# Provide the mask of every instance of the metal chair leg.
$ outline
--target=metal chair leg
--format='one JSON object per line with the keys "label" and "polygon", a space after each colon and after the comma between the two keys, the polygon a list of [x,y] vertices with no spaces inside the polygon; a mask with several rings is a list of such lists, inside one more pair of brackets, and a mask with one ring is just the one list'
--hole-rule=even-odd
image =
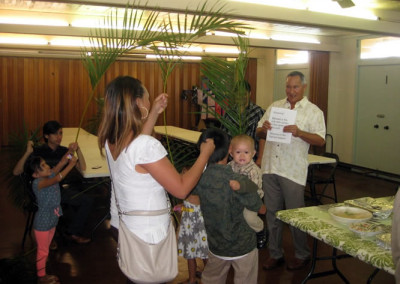
{"label": "metal chair leg", "polygon": [[334,200],[336,204],[338,202],[337,197],[336,185],[335,180],[333,180],[334,194]]}
{"label": "metal chair leg", "polygon": [[26,242],[26,237],[29,235],[31,238],[31,233],[33,225],[33,223],[35,212],[30,211],[28,214],[26,222],[25,228],[21,245],[23,251],[24,250],[25,240]]}

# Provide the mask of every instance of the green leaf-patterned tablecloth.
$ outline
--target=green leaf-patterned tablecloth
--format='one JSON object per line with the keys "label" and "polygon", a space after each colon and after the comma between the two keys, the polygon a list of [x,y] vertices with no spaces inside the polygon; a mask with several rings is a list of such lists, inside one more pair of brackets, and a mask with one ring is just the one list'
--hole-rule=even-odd
{"label": "green leaf-patterned tablecloth", "polygon": [[[363,238],[348,229],[347,225],[338,222],[331,218],[328,209],[333,206],[342,206],[345,204],[341,204],[332,204],[300,208],[296,209],[284,210],[277,212],[277,218],[284,222],[293,226],[305,232],[315,238],[340,250],[350,255],[387,272],[394,275],[395,269],[392,259],[391,251],[383,248],[376,243],[376,237]],[[384,224],[391,225],[391,217],[380,221]]]}

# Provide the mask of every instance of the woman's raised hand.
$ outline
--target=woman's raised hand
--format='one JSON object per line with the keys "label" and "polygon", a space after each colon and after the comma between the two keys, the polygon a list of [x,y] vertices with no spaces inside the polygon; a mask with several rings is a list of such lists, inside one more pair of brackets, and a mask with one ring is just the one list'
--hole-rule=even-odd
{"label": "woman's raised hand", "polygon": [[143,126],[142,133],[143,134],[151,135],[153,131],[154,126],[157,121],[158,115],[164,111],[167,106],[168,100],[168,94],[164,93],[163,93],[158,96],[154,99],[153,105],[147,118]]}
{"label": "woman's raised hand", "polygon": [[167,106],[168,102],[168,94],[164,93],[161,94],[155,98],[153,105],[153,109],[155,110],[157,114],[159,114],[163,112]]}
{"label": "woman's raised hand", "polygon": [[200,148],[200,152],[208,155],[208,158],[212,154],[215,148],[214,140],[210,138],[207,138],[205,142],[201,143]]}

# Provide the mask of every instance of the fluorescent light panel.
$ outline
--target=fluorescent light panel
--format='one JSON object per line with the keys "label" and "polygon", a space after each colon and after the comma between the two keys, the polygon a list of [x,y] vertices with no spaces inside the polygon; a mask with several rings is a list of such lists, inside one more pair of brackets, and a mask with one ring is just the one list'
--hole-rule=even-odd
{"label": "fluorescent light panel", "polygon": [[[176,50],[182,52],[202,52],[204,51],[202,47],[198,46],[184,46],[182,47],[178,47],[173,50]],[[167,50],[168,48],[161,46],[157,47],[161,50]]]}
{"label": "fluorescent light panel", "polygon": [[27,25],[48,26],[69,26],[69,23],[66,21],[58,19],[44,18],[36,18],[16,17],[0,17],[0,24],[6,24]]}
{"label": "fluorescent light panel", "polygon": [[94,45],[92,44],[91,44],[89,40],[80,38],[63,38],[59,37],[61,38],[55,38],[51,40],[50,40],[49,44],[53,46],[57,46],[76,47],[84,47],[82,46],[89,47]]}
{"label": "fluorescent light panel", "polygon": [[[27,35],[19,35],[11,36],[8,34],[4,33],[0,35],[0,44],[30,45],[40,45],[59,46],[72,47],[93,46],[91,42],[87,38],[57,37],[53,37],[49,38],[37,36]],[[204,48],[200,46],[187,46],[185,47],[179,47],[177,51],[186,52],[199,52],[229,54],[238,54],[239,50],[235,47],[226,47],[210,46]],[[200,57],[192,56],[181,56],[188,60],[200,60]],[[160,47],[161,49],[164,47]]]}
{"label": "fluorescent light panel", "polygon": [[5,34],[0,34],[0,44],[5,44],[26,45],[48,45],[48,41],[46,38],[35,36],[30,35],[20,36],[21,35],[15,36],[10,36],[9,34],[3,33]]}
{"label": "fluorescent light panel", "polygon": [[[300,42],[307,43],[320,44],[320,42],[318,39],[311,37],[303,37],[295,35],[276,34],[271,36],[270,37],[263,34],[257,33],[252,33],[252,30],[245,35],[249,38],[252,39],[276,40],[283,41]],[[227,37],[237,37],[237,34],[224,32],[212,32],[206,34],[209,35]]]}
{"label": "fluorescent light panel", "polygon": [[88,47],[92,45],[88,39],[84,38],[60,37],[52,37],[48,38],[43,36],[25,35],[10,35],[6,33],[2,33],[4,34],[0,34],[0,44],[28,45],[46,45],[55,46],[76,47],[80,47],[84,46]]}
{"label": "fluorescent light panel", "polygon": [[206,53],[217,53],[234,54],[239,54],[239,50],[236,48],[230,48],[212,47],[206,47],[205,50]]}

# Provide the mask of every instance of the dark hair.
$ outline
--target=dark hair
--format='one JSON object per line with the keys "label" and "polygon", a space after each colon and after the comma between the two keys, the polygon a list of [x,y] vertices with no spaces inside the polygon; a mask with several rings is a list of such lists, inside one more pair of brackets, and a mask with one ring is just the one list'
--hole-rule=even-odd
{"label": "dark hair", "polygon": [[214,164],[222,160],[227,156],[229,148],[230,142],[230,140],[227,134],[223,131],[219,129],[215,128],[208,128],[201,134],[199,139],[197,143],[197,147],[200,148],[201,143],[205,142],[207,138],[212,138],[214,141],[215,147],[214,151],[210,157],[208,161],[209,164]]}
{"label": "dark hair", "polygon": [[47,135],[48,135],[56,133],[62,126],[58,121],[57,121],[54,120],[46,122],[43,126],[43,136],[46,143],[48,142],[48,139],[44,136]]}
{"label": "dark hair", "polygon": [[28,197],[24,200],[24,208],[25,208],[32,211],[32,212],[36,212],[38,210],[38,206],[37,199],[33,190],[32,185],[34,179],[33,174],[35,172],[39,170],[42,159],[40,156],[36,156],[32,154],[31,154],[26,161],[24,165],[24,169],[23,173],[21,173],[20,177],[22,181],[24,184],[24,196]]}
{"label": "dark hair", "polygon": [[28,184],[30,184],[33,179],[32,175],[36,172],[40,170],[41,170],[40,164],[43,159],[42,157],[34,155],[30,155],[26,161],[24,165],[24,171],[25,177],[27,180]]}

